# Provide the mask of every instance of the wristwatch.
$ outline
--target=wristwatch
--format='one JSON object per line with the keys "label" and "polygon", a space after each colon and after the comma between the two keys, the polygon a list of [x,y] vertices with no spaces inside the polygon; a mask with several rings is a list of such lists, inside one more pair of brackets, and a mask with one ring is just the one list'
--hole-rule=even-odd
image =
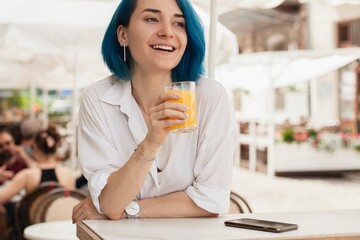
{"label": "wristwatch", "polygon": [[136,198],[135,200],[131,201],[128,206],[124,209],[126,216],[127,219],[134,219],[138,218],[140,211],[140,207]]}

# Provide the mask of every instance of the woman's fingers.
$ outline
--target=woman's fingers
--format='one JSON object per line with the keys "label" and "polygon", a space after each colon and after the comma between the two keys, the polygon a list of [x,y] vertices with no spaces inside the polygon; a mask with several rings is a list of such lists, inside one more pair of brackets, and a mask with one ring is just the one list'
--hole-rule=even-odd
{"label": "woman's fingers", "polygon": [[157,100],[154,104],[155,106],[159,105],[164,102],[167,101],[176,100],[180,99],[180,96],[178,94],[171,92],[165,92],[161,94],[160,94]]}
{"label": "woman's fingers", "polygon": [[[186,113],[184,113],[188,110],[186,105],[174,101],[178,99],[180,97],[176,94],[172,93],[164,93],[159,96],[159,98],[157,102],[153,107],[149,109],[150,121],[155,122],[164,120],[162,126],[167,127],[172,124],[178,124],[188,117]],[[180,120],[181,121],[176,121],[176,120]]]}
{"label": "woman's fingers", "polygon": [[[84,220],[87,218],[87,213],[89,208],[87,206],[91,203],[92,206],[93,204],[90,198],[86,198],[79,203],[73,208],[72,219],[73,223]],[[95,209],[95,206],[94,207]]]}
{"label": "woman's fingers", "polygon": [[153,144],[157,145],[161,145],[170,131],[170,127],[177,125],[183,124],[188,117],[186,113],[187,109],[187,106],[176,101],[180,98],[178,94],[170,92],[163,92],[158,98],[155,104],[149,110],[149,120],[151,126],[148,133],[148,137]]}
{"label": "woman's fingers", "polygon": [[75,213],[73,213],[72,218],[72,222],[74,223],[84,220],[86,220],[86,213],[82,211],[78,211]]}
{"label": "woman's fingers", "polygon": [[82,201],[76,205],[74,207],[72,213],[72,223],[74,223],[83,220],[79,218],[81,214],[80,210],[81,208],[81,206],[84,200]]}
{"label": "woman's fingers", "polygon": [[86,219],[90,220],[99,219],[107,219],[107,217],[103,214],[99,213],[95,207],[91,199],[92,198],[86,198],[76,205],[73,209],[72,218],[72,222],[75,223]]}
{"label": "woman's fingers", "polygon": [[162,111],[166,109],[173,110],[175,111],[184,113],[185,112],[188,110],[187,106],[178,102],[174,102],[166,101],[158,105],[156,105],[149,109],[149,114],[154,113]]}

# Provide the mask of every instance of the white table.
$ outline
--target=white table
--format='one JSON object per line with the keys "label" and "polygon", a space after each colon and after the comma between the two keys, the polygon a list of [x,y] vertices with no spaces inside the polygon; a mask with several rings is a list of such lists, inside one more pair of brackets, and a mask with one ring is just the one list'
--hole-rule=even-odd
{"label": "white table", "polygon": [[24,237],[29,240],[77,240],[76,233],[76,228],[75,224],[72,224],[71,220],[66,220],[64,221],[55,221],[40,223],[32,225],[29,226],[25,228],[24,233]]}
{"label": "white table", "polygon": [[[77,236],[81,239],[103,239],[107,240],[124,239],[161,239],[186,240],[241,239],[294,239],[351,240],[360,239],[360,209],[355,210],[346,210],[322,212],[303,212],[281,213],[259,213],[247,214],[225,215],[215,218],[195,218],[131,219],[124,219],[115,221],[105,220],[87,220],[77,223]],[[281,233],[274,233],[228,227],[224,226],[224,221],[230,219],[241,218],[246,217],[285,222],[294,223],[298,224],[298,230]]]}

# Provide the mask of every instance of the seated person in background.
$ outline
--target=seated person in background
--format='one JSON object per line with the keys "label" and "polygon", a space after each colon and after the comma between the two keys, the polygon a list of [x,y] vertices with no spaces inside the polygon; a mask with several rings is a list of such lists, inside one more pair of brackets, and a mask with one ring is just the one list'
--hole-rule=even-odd
{"label": "seated person in background", "polygon": [[68,168],[57,164],[56,158],[55,157],[57,148],[61,137],[54,127],[50,127],[47,129],[39,132],[35,137],[33,145],[33,155],[36,160],[36,167],[29,168],[25,169],[14,176],[12,180],[6,183],[0,190],[0,204],[8,201],[9,200],[24,188],[27,194],[32,192],[38,187],[40,183],[50,181],[55,181],[64,186],[73,189],[75,186],[75,178],[73,172]]}
{"label": "seated person in background", "polygon": [[[14,202],[8,201],[18,194],[24,189],[27,195],[32,192],[40,185],[40,183],[52,181],[58,182],[59,184],[72,189],[75,187],[75,177],[71,170],[71,169],[57,164],[56,157],[56,151],[60,143],[61,137],[54,127],[49,127],[48,129],[38,132],[35,136],[32,145],[32,152],[33,156],[36,161],[33,167],[24,169],[16,174],[11,180],[4,184],[0,190],[0,212],[6,212],[7,226],[11,229],[14,224],[15,208]],[[10,229],[10,234],[12,237],[15,233]],[[2,174],[0,169],[0,175],[6,175],[5,174],[5,169]]]}
{"label": "seated person in background", "polygon": [[87,184],[88,182],[86,178],[85,179],[84,175],[79,176],[76,180],[76,188],[87,188]]}
{"label": "seated person in background", "polygon": [[20,133],[21,137],[20,144],[23,148],[26,153],[30,156],[32,156],[32,151],[31,146],[33,142],[35,135],[40,131],[41,127],[41,122],[38,120],[28,119],[24,119],[26,120],[22,121],[19,127],[20,129]]}
{"label": "seated person in background", "polygon": [[[12,135],[9,130],[4,129],[0,129],[0,166],[6,166],[6,171],[12,171],[14,175],[20,171],[28,167],[35,166],[36,164],[34,160],[26,153],[22,147],[14,145],[16,144]],[[0,184],[2,183],[2,179],[0,177]]]}

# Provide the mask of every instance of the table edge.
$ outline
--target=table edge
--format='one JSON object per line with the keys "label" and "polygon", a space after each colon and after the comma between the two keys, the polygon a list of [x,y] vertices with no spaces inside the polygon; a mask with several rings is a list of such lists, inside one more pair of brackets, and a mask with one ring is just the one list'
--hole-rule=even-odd
{"label": "table edge", "polygon": [[98,235],[87,225],[82,221],[76,223],[76,235],[79,239],[84,240],[102,240],[102,238]]}

